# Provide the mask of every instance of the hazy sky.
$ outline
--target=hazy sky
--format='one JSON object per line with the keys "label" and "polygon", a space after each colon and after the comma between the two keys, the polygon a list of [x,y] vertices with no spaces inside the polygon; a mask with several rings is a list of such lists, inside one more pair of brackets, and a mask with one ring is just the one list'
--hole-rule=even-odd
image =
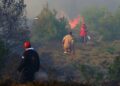
{"label": "hazy sky", "polygon": [[25,0],[25,2],[27,5],[27,15],[29,18],[33,18],[39,14],[40,14],[41,10],[46,3],[48,2],[48,3],[51,8],[55,8],[56,10],[63,11],[69,16],[71,17],[75,15],[75,16],[78,15],[79,15],[80,11],[84,9],[94,5],[97,6],[105,6],[112,10],[116,9],[120,4],[120,0]]}

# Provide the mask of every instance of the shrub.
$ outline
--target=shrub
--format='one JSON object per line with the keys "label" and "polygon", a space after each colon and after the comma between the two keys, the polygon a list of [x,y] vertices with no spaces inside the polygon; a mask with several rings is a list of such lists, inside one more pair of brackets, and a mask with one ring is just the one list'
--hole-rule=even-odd
{"label": "shrub", "polygon": [[116,57],[116,58],[113,62],[109,67],[109,76],[110,80],[118,80],[119,82],[120,78],[120,56]]}

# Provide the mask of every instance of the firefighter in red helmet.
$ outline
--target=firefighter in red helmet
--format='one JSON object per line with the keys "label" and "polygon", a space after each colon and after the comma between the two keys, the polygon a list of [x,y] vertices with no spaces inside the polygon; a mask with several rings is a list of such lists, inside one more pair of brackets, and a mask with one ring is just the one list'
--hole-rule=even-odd
{"label": "firefighter in red helmet", "polygon": [[40,62],[38,53],[34,50],[35,49],[31,47],[31,43],[29,41],[25,41],[27,42],[24,42],[24,46],[25,50],[22,56],[20,66],[19,64],[18,70],[21,74],[20,78],[20,82],[23,83],[30,82],[34,80],[34,74],[38,71],[40,66]]}
{"label": "firefighter in red helmet", "polygon": [[31,46],[30,42],[29,41],[25,41],[27,42],[24,42],[24,46],[25,50],[26,48],[30,48]]}

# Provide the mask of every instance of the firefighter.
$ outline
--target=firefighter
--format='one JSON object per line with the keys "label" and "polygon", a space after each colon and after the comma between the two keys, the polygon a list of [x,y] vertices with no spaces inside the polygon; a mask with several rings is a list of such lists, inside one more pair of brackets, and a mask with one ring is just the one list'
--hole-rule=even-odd
{"label": "firefighter", "polygon": [[83,23],[80,30],[80,34],[81,40],[83,44],[86,44],[87,40],[87,34],[86,25],[84,24]]}
{"label": "firefighter", "polygon": [[74,43],[72,32],[68,32],[70,33],[65,36],[64,37],[62,41],[63,46],[64,50],[65,55],[66,54],[70,54],[74,53],[74,46],[73,41]]}
{"label": "firefighter", "polygon": [[21,73],[20,80],[21,83],[25,83],[29,82],[34,81],[34,77],[35,73],[39,70],[40,64],[39,55],[38,54],[34,49],[33,47],[32,49],[30,42],[28,41],[27,40],[24,44],[24,46],[25,50],[21,59],[21,62],[18,68],[18,71]]}

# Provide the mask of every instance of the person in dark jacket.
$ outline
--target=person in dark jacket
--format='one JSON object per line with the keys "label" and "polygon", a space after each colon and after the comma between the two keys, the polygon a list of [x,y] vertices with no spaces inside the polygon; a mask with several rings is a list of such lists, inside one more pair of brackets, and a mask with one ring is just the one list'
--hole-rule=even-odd
{"label": "person in dark jacket", "polygon": [[32,48],[30,42],[28,41],[27,40],[24,44],[25,52],[23,54],[21,62],[18,68],[18,70],[21,74],[20,81],[21,83],[25,83],[34,81],[34,77],[35,73],[39,70],[40,64],[39,56],[37,52]]}

